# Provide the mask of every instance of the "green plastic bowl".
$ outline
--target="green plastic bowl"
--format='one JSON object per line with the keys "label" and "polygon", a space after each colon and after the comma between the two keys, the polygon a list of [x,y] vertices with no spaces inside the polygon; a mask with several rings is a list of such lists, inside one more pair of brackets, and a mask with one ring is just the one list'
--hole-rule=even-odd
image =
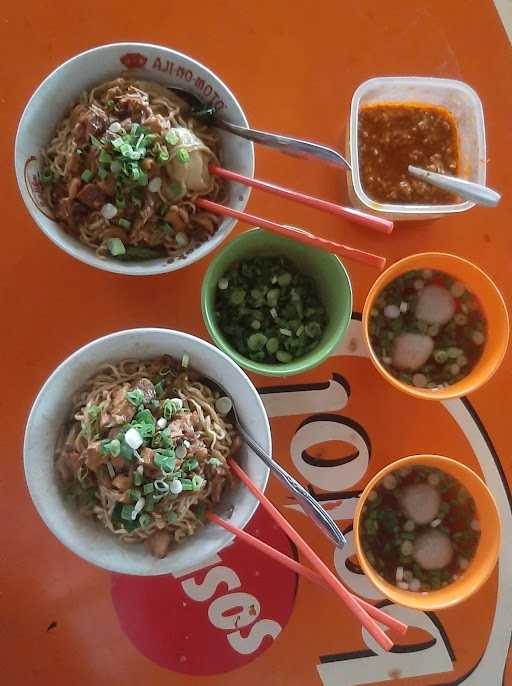
{"label": "green plastic bowl", "polygon": [[[258,229],[252,229],[242,234],[227,244],[213,259],[204,277],[201,293],[201,301],[203,317],[210,336],[216,345],[243,368],[252,372],[269,376],[287,376],[304,372],[321,364],[338,344],[346,332],[352,313],[352,290],[348,273],[338,257],[317,249],[305,246],[295,241]],[[215,300],[217,283],[232,263],[245,259],[254,255],[281,255],[293,261],[299,270],[314,279],[329,319],[328,325],[321,340],[315,349],[289,363],[257,363],[243,356],[231,345],[219,328],[215,314]]]}

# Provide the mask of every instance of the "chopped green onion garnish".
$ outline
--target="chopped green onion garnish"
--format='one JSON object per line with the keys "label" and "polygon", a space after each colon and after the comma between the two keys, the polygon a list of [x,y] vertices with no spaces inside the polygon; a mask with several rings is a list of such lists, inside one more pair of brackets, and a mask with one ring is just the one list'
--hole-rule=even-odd
{"label": "chopped green onion garnish", "polygon": [[93,404],[88,407],[87,408],[87,413],[88,417],[92,420],[94,420],[100,415],[101,411],[101,406],[99,405]]}
{"label": "chopped green onion garnish", "polygon": [[135,388],[135,389],[126,393],[126,398],[131,404],[137,408],[139,405],[143,404],[144,400],[144,395],[143,391],[139,388]]}
{"label": "chopped green onion garnish", "polygon": [[204,480],[202,476],[195,474],[192,478],[192,490],[196,491],[200,490],[205,482],[205,478]]}
{"label": "chopped green onion garnish", "polygon": [[141,491],[138,489],[129,489],[128,491],[128,495],[130,499],[134,502],[137,502],[141,496]]}
{"label": "chopped green onion garnish", "polygon": [[[143,485],[143,494],[146,495],[147,495],[154,492],[154,486],[153,482],[149,482]],[[146,502],[147,504],[147,500],[146,498]]]}
{"label": "chopped green onion garnish", "polygon": [[178,518],[176,513],[173,511],[168,511],[166,517],[167,522],[171,524],[176,522]]}
{"label": "chopped green onion garnish", "polygon": [[187,368],[189,364],[190,358],[190,356],[186,353],[184,353],[182,357],[181,364],[182,368]]}
{"label": "chopped green onion garnish", "polygon": [[156,492],[160,494],[164,494],[168,493],[169,489],[169,484],[165,481],[163,479],[159,479],[154,481],[154,485]]}
{"label": "chopped green onion garnish", "polygon": [[140,473],[136,471],[133,475],[133,481],[136,487],[137,486],[141,486],[143,481],[143,475]]}
{"label": "chopped green onion garnish", "polygon": [[175,145],[179,142],[179,138],[177,134],[174,130],[171,130],[166,133],[164,137],[166,142],[170,145]]}
{"label": "chopped green onion garnish", "polygon": [[113,160],[112,159],[111,155],[106,151],[102,149],[100,153],[98,158],[100,163],[109,163]]}
{"label": "chopped green onion garnish", "polygon": [[151,438],[155,433],[155,419],[152,413],[149,409],[143,409],[138,411],[131,423],[132,427],[137,429],[143,438]]}
{"label": "chopped green onion garnish", "polygon": [[155,466],[162,467],[164,463],[169,463],[169,458],[168,456],[157,453],[154,459]]}
{"label": "chopped green onion garnish", "polygon": [[251,334],[247,340],[247,344],[250,351],[257,351],[262,349],[265,345],[267,341],[267,337],[261,333],[255,333]]}
{"label": "chopped green onion garnish", "polygon": [[108,173],[104,168],[100,167],[97,172],[98,176],[101,180],[104,180],[108,175]]}
{"label": "chopped green onion garnish", "polygon": [[145,508],[146,512],[153,512],[155,500],[153,495],[150,492],[145,498]]}
{"label": "chopped green onion garnish", "polygon": [[146,528],[147,527],[151,524],[152,520],[151,516],[149,514],[143,513],[142,512],[139,519],[139,523],[142,528]]}
{"label": "chopped green onion garnish", "polygon": [[82,172],[81,176],[81,180],[87,183],[92,179],[94,175],[92,171],[88,169],[87,169]]}
{"label": "chopped green onion garnish", "polygon": [[128,521],[132,521],[133,506],[129,505],[123,505],[121,512],[121,518],[124,520]]}
{"label": "chopped green onion garnish", "polygon": [[166,398],[162,404],[162,413],[164,418],[167,419],[171,418],[172,414],[182,409],[183,405],[181,400],[177,398],[176,399],[172,399]]}
{"label": "chopped green onion garnish", "polygon": [[124,255],[126,253],[126,249],[122,241],[118,238],[109,238],[107,241],[107,247],[112,256]]}
{"label": "chopped green onion garnish", "polygon": [[123,440],[121,443],[120,454],[121,457],[128,461],[132,460],[134,456],[134,452],[132,448]]}
{"label": "chopped green onion garnish", "polygon": [[181,482],[184,491],[190,491],[194,490],[193,484],[191,479],[182,479]]}
{"label": "chopped green onion garnish", "polygon": [[167,459],[175,458],[175,452],[174,448],[170,447],[166,447],[168,448],[158,448],[156,449],[156,453],[163,456]]}
{"label": "chopped green onion garnish", "polygon": [[159,151],[157,160],[161,163],[167,162],[169,159],[169,151],[165,148],[161,147]]}
{"label": "chopped green onion garnish", "polygon": [[120,455],[121,444],[119,440],[117,439],[112,439],[108,445],[108,449],[110,453],[113,457],[116,457]]}
{"label": "chopped green onion garnish", "polygon": [[185,148],[180,148],[178,151],[177,156],[179,161],[183,163],[185,163],[189,162],[190,158],[190,156],[188,152]]}
{"label": "chopped green onion garnish", "polygon": [[123,142],[120,146],[119,149],[121,153],[124,157],[131,157],[133,153],[133,151],[132,146],[128,143]]}
{"label": "chopped green onion garnish", "polygon": [[195,469],[199,466],[199,461],[195,458],[193,458],[186,461],[183,466],[184,469],[187,470],[191,471]]}
{"label": "chopped green onion garnish", "polygon": [[118,225],[125,229],[130,229],[131,227],[131,222],[128,220],[124,218],[120,218],[118,221]]}

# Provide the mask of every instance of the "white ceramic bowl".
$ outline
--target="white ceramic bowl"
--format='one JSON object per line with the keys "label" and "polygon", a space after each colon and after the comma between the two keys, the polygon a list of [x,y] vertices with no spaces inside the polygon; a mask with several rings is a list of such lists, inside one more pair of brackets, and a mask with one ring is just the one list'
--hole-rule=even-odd
{"label": "white ceramic bowl", "polygon": [[[27,485],[36,509],[52,533],[73,552],[95,565],[114,572],[139,575],[183,574],[186,570],[202,565],[232,541],[234,536],[211,522],[162,559],[153,558],[142,545],[123,544],[99,523],[80,514],[76,508],[63,497],[54,468],[54,452],[60,430],[69,415],[72,396],[102,364],[128,358],[152,358],[167,354],[179,359],[187,351],[195,369],[214,379],[219,379],[236,404],[242,422],[270,454],[271,437],[268,419],[259,395],[248,377],[229,357],[207,342],[186,333],[158,328],[143,328],[117,332],[91,342],[78,350],[60,364],[45,383],[34,402],[26,428],[24,446],[24,463]],[[231,522],[243,529],[257,508],[257,500],[239,483],[226,492],[219,506],[219,512],[233,506]],[[268,480],[268,467],[243,445],[238,460],[255,484],[263,490]]]}
{"label": "white ceramic bowl", "polygon": [[[186,89],[203,101],[220,109],[223,118],[240,125],[248,126],[244,112],[234,95],[218,76],[197,61],[179,52],[162,46],[140,43],[116,43],[97,47],[72,57],[49,75],[36,90],[25,108],[18,127],[15,145],[15,163],[17,180],[22,197],[29,212],[41,230],[58,246],[72,256],[94,267],[116,273],[136,275],[151,275],[173,271],[184,267],[200,259],[212,251],[225,239],[235,224],[235,219],[225,218],[213,237],[183,258],[169,262],[165,257],[149,261],[126,263],[107,258],[101,259],[87,246],[68,234],[54,221],[43,212],[37,199],[37,174],[40,151],[49,142],[59,121],[69,107],[77,101],[81,92],[109,79],[115,78],[126,72],[135,77],[153,80],[166,86]],[[220,131],[223,147],[223,166],[250,177],[254,176],[254,151],[252,143]],[[230,182],[226,205],[243,212],[249,198],[250,188]]]}

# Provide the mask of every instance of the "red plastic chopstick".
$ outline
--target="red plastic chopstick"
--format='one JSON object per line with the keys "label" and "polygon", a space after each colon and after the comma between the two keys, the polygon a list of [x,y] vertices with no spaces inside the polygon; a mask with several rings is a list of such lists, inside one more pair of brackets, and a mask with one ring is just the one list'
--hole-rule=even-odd
{"label": "red plastic chopstick", "polygon": [[363,251],[316,236],[304,230],[285,226],[253,215],[235,210],[231,208],[199,197],[194,203],[199,207],[216,214],[232,217],[249,224],[255,225],[292,239],[307,245],[311,245],[322,250],[365,264],[376,267],[380,270],[385,269],[386,261],[384,257]]}
{"label": "red plastic chopstick", "polygon": [[328,586],[342,599],[346,605],[383,649],[389,650],[394,646],[391,640],[376,622],[356,600],[348,590],[289,523],[251,480],[234,460],[230,458],[229,463],[232,470],[259,501],[283,530],[309,560]]}
{"label": "red plastic chopstick", "polygon": [[[213,513],[207,513],[207,516],[211,521],[234,534],[246,543],[297,573],[303,576],[313,582],[326,587],[325,581],[315,571],[282,553],[259,539]],[[351,594],[355,601],[361,605],[368,614],[376,620],[403,635],[407,632],[407,625],[392,617],[376,607],[352,594]]]}
{"label": "red plastic chopstick", "polygon": [[392,221],[371,215],[356,209],[350,208],[289,189],[264,181],[242,175],[215,165],[210,165],[209,168],[211,173],[219,177],[230,180],[284,197],[329,213],[334,215],[341,216],[354,223],[389,235],[393,230],[394,225]]}

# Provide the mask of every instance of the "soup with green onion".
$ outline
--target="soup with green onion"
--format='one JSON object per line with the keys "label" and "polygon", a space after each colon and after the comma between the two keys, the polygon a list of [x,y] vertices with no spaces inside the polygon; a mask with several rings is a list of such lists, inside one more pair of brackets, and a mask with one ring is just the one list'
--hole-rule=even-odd
{"label": "soup with green onion", "polygon": [[479,301],[462,283],[444,272],[426,269],[409,271],[388,284],[379,295],[370,313],[369,332],[371,346],[379,360],[388,372],[401,381],[420,388],[439,389],[455,383],[467,376],[480,359],[487,337],[487,323]]}
{"label": "soup with green onion", "polygon": [[417,466],[412,468],[401,468],[386,475],[369,494],[361,515],[359,532],[362,548],[368,561],[385,580],[401,589],[416,592],[427,592],[437,590],[453,582],[464,573],[475,553],[480,539],[480,525],[474,500],[467,490],[454,478],[440,470],[424,466]]}

